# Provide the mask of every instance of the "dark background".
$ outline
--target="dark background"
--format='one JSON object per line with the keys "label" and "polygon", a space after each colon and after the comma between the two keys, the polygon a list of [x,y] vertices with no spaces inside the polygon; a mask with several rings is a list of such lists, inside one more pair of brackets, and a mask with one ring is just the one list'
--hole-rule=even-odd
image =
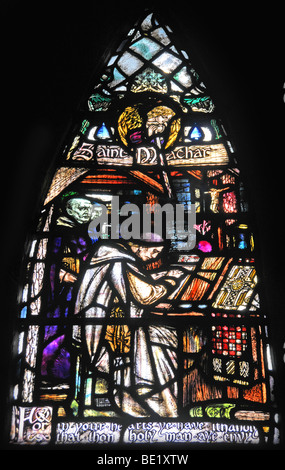
{"label": "dark background", "polygon": [[272,318],[271,333],[275,354],[275,362],[280,388],[276,390],[280,408],[284,408],[284,378],[283,345],[285,341],[284,317],[285,313],[283,294],[285,290],[284,260],[284,153],[285,115],[284,37],[282,21],[283,9],[282,2],[241,2],[213,3],[211,9],[205,2],[143,2],[143,7],[137,2],[101,2],[88,0],[80,2],[9,2],[8,8],[1,7],[4,37],[2,41],[2,111],[1,154],[2,194],[4,198],[4,210],[2,214],[1,287],[1,301],[4,306],[1,310],[1,369],[2,405],[6,406],[8,371],[12,337],[13,319],[21,261],[26,237],[36,220],[38,201],[44,178],[71,119],[96,70],[99,71],[107,51],[119,44],[146,7],[155,5],[165,16],[165,20],[177,35],[177,39],[193,60],[212,96],[237,151],[238,162],[248,189],[258,231],[264,294],[268,309],[268,317]]}

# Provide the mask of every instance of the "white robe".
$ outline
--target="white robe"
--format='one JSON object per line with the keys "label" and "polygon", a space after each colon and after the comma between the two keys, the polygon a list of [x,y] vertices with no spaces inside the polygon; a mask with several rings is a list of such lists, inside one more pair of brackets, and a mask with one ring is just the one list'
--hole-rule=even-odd
{"label": "white robe", "polygon": [[[121,243],[114,246],[105,244],[99,247],[92,258],[82,280],[78,293],[75,306],[75,314],[80,314],[86,319],[83,340],[86,344],[92,366],[99,371],[113,375],[110,379],[113,388],[112,392],[116,404],[122,411],[133,416],[150,416],[153,412],[161,416],[173,417],[177,416],[177,383],[175,376],[177,365],[176,361],[177,337],[175,329],[168,326],[157,326],[139,322],[132,330],[132,346],[129,354],[121,355],[112,355],[112,351],[103,345],[106,331],[105,319],[109,318],[111,309],[114,305],[114,299],[124,307],[127,326],[128,319],[143,318],[146,309],[165,298],[174,289],[160,281],[154,281],[151,276],[140,272],[136,265],[136,259]],[[88,324],[88,318],[102,319],[102,324]],[[113,323],[108,319],[108,324]],[[78,334],[74,329],[74,335]]]}

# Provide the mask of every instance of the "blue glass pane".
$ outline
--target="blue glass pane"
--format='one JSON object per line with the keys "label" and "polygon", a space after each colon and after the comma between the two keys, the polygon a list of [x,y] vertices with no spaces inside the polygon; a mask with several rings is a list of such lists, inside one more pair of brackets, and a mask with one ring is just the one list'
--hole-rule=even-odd
{"label": "blue glass pane", "polygon": [[96,136],[100,139],[108,139],[112,137],[110,135],[105,124],[104,122],[101,127],[98,130]]}
{"label": "blue glass pane", "polygon": [[130,50],[131,49],[139,54],[144,58],[148,60],[152,59],[153,56],[160,50],[161,50],[161,46],[155,42],[150,39],[147,38],[143,38],[138,41],[130,46]]}
{"label": "blue glass pane", "polygon": [[201,139],[202,137],[202,133],[198,127],[196,126],[191,130],[190,135],[190,139],[197,140]]}

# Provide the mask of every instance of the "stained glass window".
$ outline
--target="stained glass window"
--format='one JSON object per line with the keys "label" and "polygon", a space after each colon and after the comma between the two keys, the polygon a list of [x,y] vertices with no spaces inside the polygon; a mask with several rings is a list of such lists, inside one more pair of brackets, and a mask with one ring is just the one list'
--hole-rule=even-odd
{"label": "stained glass window", "polygon": [[134,26],[124,40],[111,54],[81,106],[75,122],[66,138],[44,198],[36,227],[25,256],[17,319],[17,341],[11,410],[10,443],[27,445],[92,445],[96,447],[125,445],[131,448],[164,444],[194,446],[201,444],[246,445],[270,445],[279,443],[278,415],[273,397],[275,374],[273,369],[267,323],[268,313],[263,304],[256,262],[256,242],[246,193],[234,146],[227,134],[211,95],[189,53],[179,47],[171,28],[149,10]]}

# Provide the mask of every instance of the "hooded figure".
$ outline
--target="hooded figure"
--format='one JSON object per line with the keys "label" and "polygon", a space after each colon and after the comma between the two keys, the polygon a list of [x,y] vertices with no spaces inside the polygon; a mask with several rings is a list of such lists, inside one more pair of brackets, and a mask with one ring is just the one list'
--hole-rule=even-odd
{"label": "hooded figure", "polygon": [[[74,339],[78,341],[87,358],[87,368],[100,384],[104,383],[103,390],[113,406],[130,415],[144,417],[153,414],[168,417],[177,417],[177,397],[176,364],[177,337],[175,328],[169,326],[151,325],[148,315],[150,310],[174,291],[178,279],[184,273],[175,271],[154,276],[155,281],[149,272],[145,273],[139,267],[141,260],[145,262],[156,258],[163,251],[163,244],[151,241],[151,244],[141,243],[128,245],[103,243],[94,253],[80,285],[75,306],[75,314],[85,318],[84,328],[74,327],[73,333]],[[93,390],[96,399],[96,392],[100,387],[95,384]]]}

